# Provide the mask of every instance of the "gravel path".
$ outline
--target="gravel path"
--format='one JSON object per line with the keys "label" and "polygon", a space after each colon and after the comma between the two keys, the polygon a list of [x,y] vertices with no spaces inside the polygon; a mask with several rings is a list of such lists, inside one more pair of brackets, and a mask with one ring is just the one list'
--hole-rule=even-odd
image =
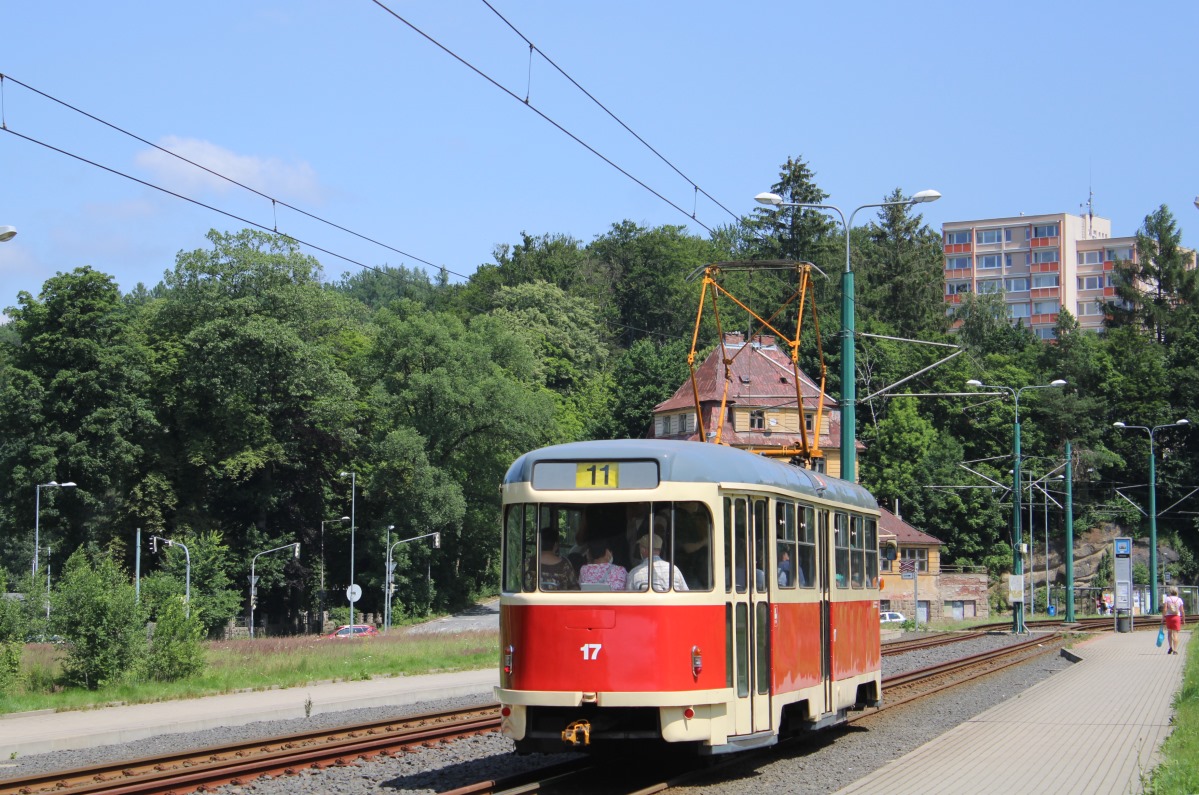
{"label": "gravel path", "polygon": [[[802,749],[777,752],[772,757],[721,771],[711,783],[685,789],[696,795],[740,795],[750,783],[756,795],[832,792],[1069,665],[1056,654],[992,675],[973,686],[927,698],[902,711],[902,718],[883,712],[866,727],[854,727],[821,733]],[[224,794],[251,793],[258,795],[316,795],[320,793],[409,795],[427,795],[485,779],[501,777],[544,764],[545,757],[516,757],[509,739],[490,734],[396,758],[221,789]],[[321,715],[293,721],[271,721],[188,734],[165,735],[129,746],[117,745],[23,757],[0,766],[0,778],[77,767],[104,761],[221,744],[238,740],[396,716],[395,707]],[[882,659],[884,676],[915,669],[1014,642],[1013,635],[1001,634]],[[424,711],[482,703],[476,699],[454,699],[420,705]]]}

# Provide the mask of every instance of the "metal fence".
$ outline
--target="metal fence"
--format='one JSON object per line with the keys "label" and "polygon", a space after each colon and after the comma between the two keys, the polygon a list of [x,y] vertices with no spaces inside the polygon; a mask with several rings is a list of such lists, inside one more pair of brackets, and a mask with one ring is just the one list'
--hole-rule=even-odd
{"label": "metal fence", "polygon": [[[1114,615],[1114,590],[1110,588],[1079,587],[1074,589],[1075,615]],[[1138,585],[1133,587],[1132,598],[1134,616],[1160,611],[1160,605],[1154,610],[1150,610],[1150,589],[1148,585]],[[1187,614],[1199,614],[1199,586],[1177,586]],[[1054,608],[1054,615],[1063,615],[1065,610],[1066,590],[1064,586],[1050,588],[1048,596],[1048,605]],[[1037,605],[1045,614],[1045,592],[1042,586],[1038,591]],[[1161,588],[1158,595],[1165,593],[1165,589]],[[1100,613],[1101,603],[1104,609]]]}

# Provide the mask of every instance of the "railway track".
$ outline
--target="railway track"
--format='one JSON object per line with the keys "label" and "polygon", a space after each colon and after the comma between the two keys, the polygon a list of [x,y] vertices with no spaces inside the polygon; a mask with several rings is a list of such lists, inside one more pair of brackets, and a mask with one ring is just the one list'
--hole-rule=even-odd
{"label": "railway track", "polygon": [[[399,719],[282,736],[272,738],[0,781],[0,795],[118,795],[180,795],[230,784],[243,785],[259,777],[293,775],[305,770],[354,764],[361,759],[400,754],[499,729],[498,704],[470,709],[420,714]],[[1005,666],[1026,661],[1032,653],[1053,651],[1044,636],[942,665],[884,678],[885,710],[944,689]],[[582,780],[595,792],[597,773],[590,758],[539,769],[518,777],[477,783],[451,792],[457,795],[527,791],[568,791]],[[663,784],[663,767],[655,765],[657,779],[623,791],[648,793]],[[850,724],[876,714],[880,710],[869,710],[851,719]],[[955,633],[953,640],[964,640],[985,633]],[[693,758],[679,768],[677,775],[694,766]],[[902,650],[908,651],[921,646],[908,644]]]}
{"label": "railway track", "polygon": [[291,775],[308,768],[321,768],[351,764],[360,759],[403,753],[419,747],[431,747],[465,737],[499,729],[498,704],[470,709],[425,713],[391,721],[380,721],[225,745],[192,751],[130,760],[0,781],[0,795],[39,795],[50,792],[59,795],[167,795],[201,791],[229,784],[244,784],[261,776]]}

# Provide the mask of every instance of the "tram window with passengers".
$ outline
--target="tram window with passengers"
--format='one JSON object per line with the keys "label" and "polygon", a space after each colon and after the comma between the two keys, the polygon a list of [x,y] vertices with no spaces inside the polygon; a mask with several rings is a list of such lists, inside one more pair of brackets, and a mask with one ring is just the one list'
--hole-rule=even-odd
{"label": "tram window with passengers", "polygon": [[877,504],[862,487],[726,446],[695,442],[633,440],[571,443],[525,454],[510,469],[504,483],[500,701],[504,731],[523,753],[581,750],[635,740],[693,743],[700,753],[721,753],[775,743],[780,732],[817,728],[843,721],[848,709],[879,703],[882,683],[879,669]]}

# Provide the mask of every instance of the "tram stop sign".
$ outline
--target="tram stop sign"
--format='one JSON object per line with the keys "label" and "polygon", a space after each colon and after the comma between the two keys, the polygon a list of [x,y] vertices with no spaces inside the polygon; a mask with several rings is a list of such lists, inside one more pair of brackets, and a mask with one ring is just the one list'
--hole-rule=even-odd
{"label": "tram stop sign", "polygon": [[901,578],[905,580],[911,580],[916,578],[916,561],[912,559],[908,559],[900,561]]}

